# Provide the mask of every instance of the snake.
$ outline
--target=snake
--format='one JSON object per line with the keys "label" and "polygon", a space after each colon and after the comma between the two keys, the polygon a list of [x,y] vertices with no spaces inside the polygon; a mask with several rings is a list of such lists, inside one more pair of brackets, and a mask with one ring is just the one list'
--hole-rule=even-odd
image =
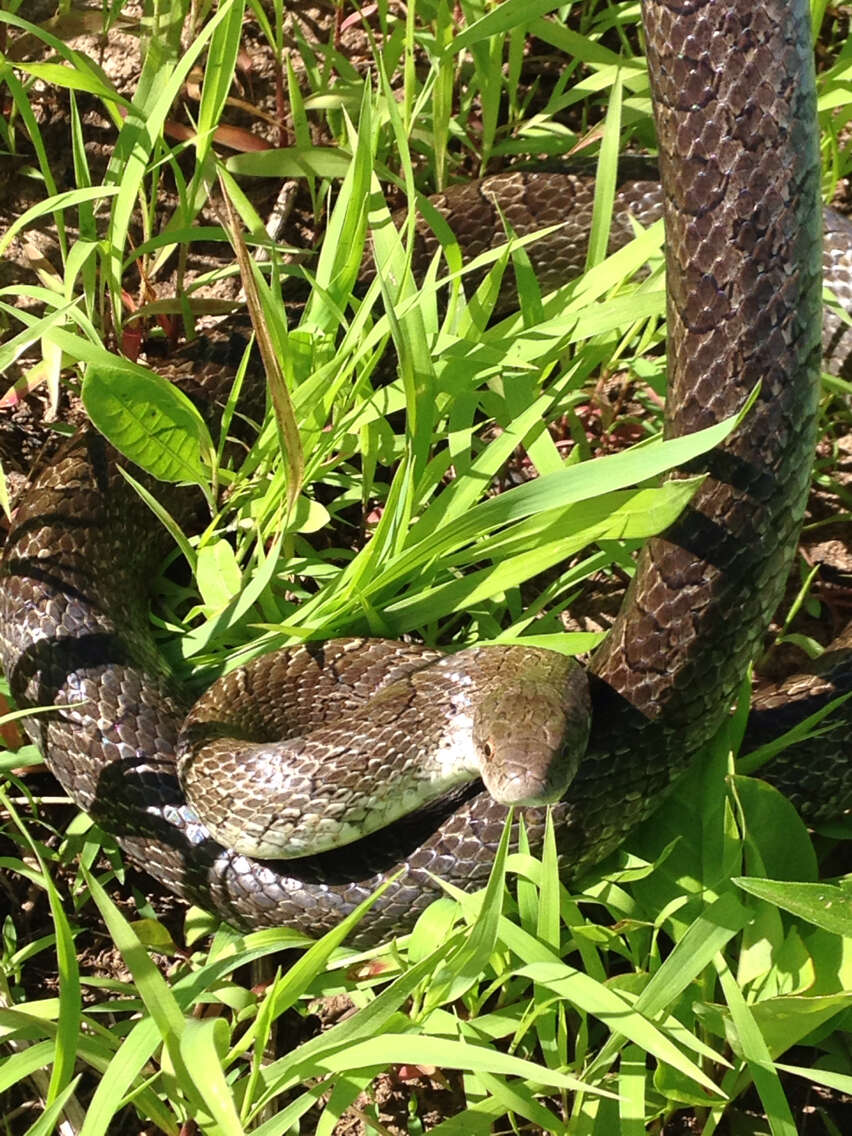
{"label": "snake", "polygon": [[[644,545],[615,623],[591,659],[584,681],[587,717],[573,732],[582,750],[549,808],[563,872],[570,879],[604,858],[654,809],[724,721],[782,595],[801,527],[814,451],[822,348],[842,350],[843,320],[823,330],[820,185],[815,86],[807,0],[643,0],[642,13],[658,142],[661,191],[636,183],[621,201],[651,196],[666,226],[668,381],[664,434],[670,438],[719,422],[740,411],[757,387],[756,400],[728,442],[674,476],[704,474],[702,486],[676,521]],[[218,704],[194,710],[164,663],[150,630],[145,587],[164,551],[160,527],[121,473],[120,461],[99,433],[83,430],[37,473],[18,504],[0,565],[0,659],[18,706],[54,708],[28,720],[27,728],[69,796],[117,839],[129,858],[171,890],[241,928],[289,926],[310,935],[323,934],[390,880],[348,941],[365,946],[407,931],[440,891],[436,876],[470,892],[486,884],[507,812],[475,779],[452,787],[432,804],[342,847],[284,860],[268,860],[223,844],[189,799],[176,771],[179,745],[190,773],[198,755],[192,728],[180,743],[183,723],[201,722],[218,749]],[[448,696],[416,703],[415,724],[426,728],[427,749],[457,710],[458,663],[412,652],[409,644],[355,639],[301,644],[276,664],[260,661],[221,680],[240,696],[265,685],[271,668],[291,669],[299,699],[326,683],[359,726],[344,729],[351,746],[372,755],[376,739],[397,736],[390,748],[406,750],[399,694],[437,665],[450,679]],[[512,225],[515,209],[531,207],[539,227],[559,219],[583,190],[568,176],[521,174],[445,194],[439,204],[474,240],[493,241],[495,207]],[[852,788],[842,741],[802,792],[820,809],[850,808]],[[818,700],[850,686],[849,634],[819,678],[781,696],[785,706],[805,706],[816,681]],[[828,219],[824,263],[845,266],[844,221]],[[533,805],[522,810],[531,848],[542,846],[548,809]],[[509,683],[523,680],[546,662],[522,647],[510,665]],[[551,236],[544,262],[577,260],[564,231]],[[484,694],[504,681],[487,672]],[[382,689],[396,689],[383,710]]]}

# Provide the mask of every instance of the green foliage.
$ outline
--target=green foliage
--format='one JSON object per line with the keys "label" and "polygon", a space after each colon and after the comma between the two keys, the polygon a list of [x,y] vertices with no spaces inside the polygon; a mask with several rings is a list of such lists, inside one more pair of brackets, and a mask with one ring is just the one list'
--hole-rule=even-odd
{"label": "green foliage", "polygon": [[[71,833],[61,854],[33,844],[20,820],[19,838],[39,865],[36,871],[5,857],[1,865],[27,875],[58,903],[45,861],[82,862],[76,904],[95,901],[129,972],[127,981],[82,980],[102,996],[82,1006],[69,923],[58,905],[56,945],[63,944],[59,998],[18,1002],[14,986],[27,962],[53,947],[54,937],[18,948],[12,920],[7,920],[2,967],[9,999],[0,1019],[6,1038],[29,1042],[3,1063],[0,1084],[10,1085],[61,1058],[61,1032],[81,1025],[76,1055],[100,1081],[86,1114],[84,1133],[107,1132],[126,1101],[169,1133],[192,1117],[204,1132],[276,1131],[331,1131],[342,1112],[381,1070],[408,1064],[463,1071],[467,1111],[443,1123],[450,1132],[461,1122],[483,1132],[506,1111],[543,1131],[631,1131],[686,1106],[702,1108],[710,1132],[748,1084],[755,1084],[773,1132],[795,1132],[775,1061],[792,1046],[809,1042],[825,1055],[815,1070],[791,1067],[796,1074],[848,1092],[850,1078],[834,1063],[852,997],[847,890],[810,882],[817,864],[806,830],[780,794],[757,782],[760,801],[749,801],[749,778],[726,782],[727,740],[722,736],[657,814],[609,861],[569,889],[560,881],[552,841],[539,861],[523,851],[507,856],[505,839],[485,893],[452,895],[425,914],[410,937],[387,947],[357,954],[340,946],[360,910],[258,990],[242,976],[246,964],[308,942],[288,929],[240,935],[221,927],[202,951],[209,921],[190,910],[183,929],[188,955],[150,915],[129,924],[85,865],[92,862],[91,831]],[[347,991],[355,1011],[326,1031],[270,1059],[268,1047],[290,1011]],[[738,873],[757,864],[794,882],[744,879]],[[785,826],[783,847],[768,819]]]}
{"label": "green foliage", "polygon": [[203,418],[186,395],[175,386],[159,376],[140,367],[132,368],[117,360],[112,368],[95,364],[87,368],[82,387],[83,401],[91,421],[119,451],[160,480],[204,484],[204,470],[201,460],[202,455],[212,458],[214,448]]}

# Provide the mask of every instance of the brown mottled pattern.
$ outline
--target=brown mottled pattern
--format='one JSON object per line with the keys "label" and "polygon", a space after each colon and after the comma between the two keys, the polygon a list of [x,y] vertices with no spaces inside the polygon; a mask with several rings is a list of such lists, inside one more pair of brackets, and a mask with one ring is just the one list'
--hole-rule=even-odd
{"label": "brown mottled pattern", "polygon": [[[553,289],[576,276],[584,269],[594,201],[595,182],[592,176],[574,172],[556,173],[513,171],[453,187],[428,199],[446,220],[459,245],[465,263],[505,242],[507,232],[520,239],[555,225],[559,227],[529,244],[526,250],[543,292]],[[611,253],[627,244],[635,236],[631,215],[647,227],[662,216],[663,206],[659,182],[632,179],[619,186],[614,199],[609,248]],[[424,218],[419,220],[413,257],[414,273],[422,275],[441,244]],[[497,313],[517,307],[515,290],[509,271],[497,304]],[[467,273],[464,284],[469,293],[481,280],[485,273]],[[370,266],[361,274],[366,278],[373,274]]]}
{"label": "brown mottled pattern", "polygon": [[182,727],[177,754],[178,774],[189,801],[221,844],[248,855],[290,858],[335,848],[376,831],[480,776],[492,798],[508,805],[540,805],[560,799],[574,775],[587,743],[591,711],[587,674],[573,658],[530,645],[471,646],[451,656],[414,644],[359,638],[288,648],[255,660],[214,683],[192,708]]}
{"label": "brown mottled pattern", "polygon": [[[711,475],[685,516],[644,551],[615,628],[592,665],[593,718],[590,745],[569,792],[553,812],[566,873],[602,858],[642,819],[722,719],[781,593],[797,537],[813,453],[820,331],[819,175],[813,75],[806,0],[689,0],[668,4],[647,0],[643,5],[660,143],[668,241],[670,393],[666,432],[677,434],[716,422],[740,407],[759,380],[760,398],[731,443],[699,467]],[[406,929],[439,892],[429,872],[468,890],[484,884],[506,813],[483,794],[465,792],[433,812],[333,853],[280,865],[253,861],[222,849],[189,810],[174,771],[175,738],[185,707],[161,672],[137,604],[150,564],[128,554],[143,549],[157,556],[156,542],[99,440],[88,437],[72,447],[36,481],[19,513],[5,555],[0,591],[3,666],[21,704],[85,702],[38,719],[34,727],[53,770],[79,803],[117,834],[128,855],[167,886],[242,926],[291,925],[315,934],[326,930],[396,869],[403,872],[373,908],[353,941],[368,943]],[[520,233],[532,194],[542,194],[536,228],[576,198],[581,217],[589,208],[589,190],[521,177],[507,188],[505,215]],[[487,189],[454,192],[450,204],[459,222],[496,227]],[[525,816],[533,845],[541,840],[544,813],[530,809]],[[557,246],[566,267],[580,262],[582,254]]]}

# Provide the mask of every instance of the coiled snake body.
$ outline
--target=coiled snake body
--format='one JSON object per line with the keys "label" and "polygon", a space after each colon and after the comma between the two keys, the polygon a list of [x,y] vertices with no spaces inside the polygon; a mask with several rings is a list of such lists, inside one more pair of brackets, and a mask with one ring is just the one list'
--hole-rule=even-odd
{"label": "coiled snake body", "polygon": [[[560,855],[572,871],[599,860],[657,805],[660,795],[720,724],[782,593],[801,522],[813,453],[820,354],[820,212],[814,81],[806,0],[696,0],[683,6],[645,0],[643,8],[659,140],[667,234],[669,374],[666,432],[672,435],[703,427],[738,411],[758,382],[759,399],[731,441],[707,459],[708,479],[679,521],[645,548],[616,624],[591,663],[592,734],[578,772],[554,815]],[[430,872],[469,890],[485,882],[506,812],[481,791],[464,790],[435,811],[341,850],[278,865],[253,860],[221,848],[189,810],[175,774],[176,735],[187,708],[158,661],[142,611],[148,563],[127,563],[126,549],[150,545],[151,520],[119,474],[103,441],[87,435],[38,477],[19,508],[5,554],[0,592],[3,666],[21,705],[83,703],[34,720],[32,727],[55,773],[77,802],[117,835],[130,856],[169,887],[242,926],[291,925],[315,934],[332,926],[397,866],[406,870],[373,908],[356,941],[370,942],[407,928],[437,893]],[[301,648],[309,665],[338,666],[335,644]],[[543,831],[544,811],[530,809],[525,816],[534,844]]]}

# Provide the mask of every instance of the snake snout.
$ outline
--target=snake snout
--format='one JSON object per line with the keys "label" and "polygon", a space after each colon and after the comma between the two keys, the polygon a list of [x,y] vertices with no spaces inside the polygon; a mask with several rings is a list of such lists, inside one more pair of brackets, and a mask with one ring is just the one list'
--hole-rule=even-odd
{"label": "snake snout", "polygon": [[529,807],[542,806],[556,802],[564,795],[577,769],[565,755],[555,754],[546,746],[533,748],[528,747],[526,752],[514,754],[500,753],[498,761],[485,766],[482,774],[486,789],[495,801],[506,806],[514,805]]}

